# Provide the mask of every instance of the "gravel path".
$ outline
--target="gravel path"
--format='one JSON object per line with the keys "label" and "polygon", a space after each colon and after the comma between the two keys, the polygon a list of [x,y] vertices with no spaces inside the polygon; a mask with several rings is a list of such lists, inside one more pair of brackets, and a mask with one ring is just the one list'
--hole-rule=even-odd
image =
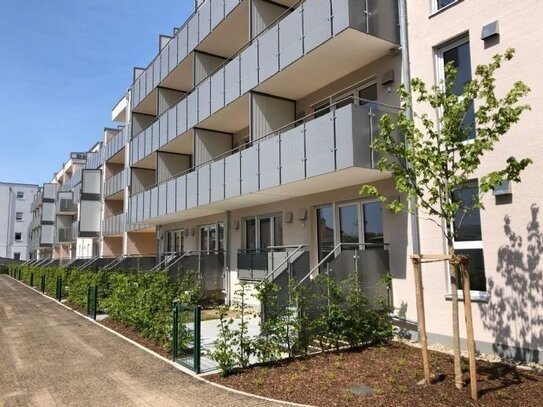
{"label": "gravel path", "polygon": [[5,275],[0,275],[0,406],[196,406],[276,406],[281,405],[232,393],[209,385],[180,372],[168,364],[53,302]]}

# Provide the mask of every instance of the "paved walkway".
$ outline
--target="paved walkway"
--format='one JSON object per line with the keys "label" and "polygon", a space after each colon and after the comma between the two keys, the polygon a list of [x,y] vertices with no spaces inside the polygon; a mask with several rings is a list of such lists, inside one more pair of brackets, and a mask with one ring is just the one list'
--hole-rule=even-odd
{"label": "paved walkway", "polygon": [[231,393],[207,384],[182,373],[170,365],[42,296],[5,275],[0,275],[0,406],[194,406],[279,406],[264,401]]}

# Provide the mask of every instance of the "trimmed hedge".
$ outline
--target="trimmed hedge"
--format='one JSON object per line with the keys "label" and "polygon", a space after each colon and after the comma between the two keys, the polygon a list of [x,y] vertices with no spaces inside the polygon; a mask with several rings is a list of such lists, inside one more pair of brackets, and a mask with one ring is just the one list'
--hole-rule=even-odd
{"label": "trimmed hedge", "polygon": [[140,332],[144,337],[154,339],[166,348],[171,346],[172,324],[172,303],[176,299],[183,303],[198,304],[201,300],[201,289],[197,272],[187,272],[174,278],[165,272],[132,271],[117,271],[101,270],[97,272],[72,270],[58,267],[35,267],[34,266],[9,266],[9,273],[17,276],[17,270],[21,270],[21,279],[25,284],[30,284],[31,273],[34,273],[34,287],[40,288],[40,277],[45,274],[45,293],[51,296],[55,295],[57,277],[61,277],[63,282],[63,298],[80,307],[87,308],[87,292],[88,286],[98,285],[98,302],[99,310],[107,313],[110,318],[126,325]]}

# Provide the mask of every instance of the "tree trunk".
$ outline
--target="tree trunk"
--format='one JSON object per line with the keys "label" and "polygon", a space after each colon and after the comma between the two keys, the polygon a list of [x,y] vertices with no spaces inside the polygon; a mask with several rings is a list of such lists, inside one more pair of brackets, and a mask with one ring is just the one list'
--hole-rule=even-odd
{"label": "tree trunk", "polygon": [[449,254],[453,260],[449,260],[452,306],[452,322],[453,340],[454,360],[455,382],[456,387],[459,389],[463,388],[461,361],[461,351],[460,340],[459,319],[458,292],[458,268],[454,259],[455,253],[453,245],[450,243],[453,239],[449,239]]}

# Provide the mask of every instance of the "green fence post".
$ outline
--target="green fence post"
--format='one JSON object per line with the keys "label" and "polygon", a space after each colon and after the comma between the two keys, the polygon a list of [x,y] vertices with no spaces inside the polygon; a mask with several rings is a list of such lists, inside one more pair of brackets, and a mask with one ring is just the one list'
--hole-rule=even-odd
{"label": "green fence post", "polygon": [[174,362],[177,360],[178,350],[178,310],[177,303],[178,302],[174,301],[172,307],[172,358]]}
{"label": "green fence post", "polygon": [[56,288],[56,297],[57,301],[61,302],[62,300],[62,277],[57,277]]}
{"label": "green fence post", "polygon": [[89,318],[90,314],[91,296],[91,286],[88,286],[87,291],[87,315]]}
{"label": "green fence post", "polygon": [[194,356],[194,370],[198,375],[200,372],[200,357],[201,349],[200,334],[201,328],[200,324],[201,318],[201,308],[198,304],[194,309],[194,350],[193,348]]}
{"label": "green fence post", "polygon": [[18,272],[18,280],[20,281],[22,277],[21,269],[19,269]]}
{"label": "green fence post", "polygon": [[34,274],[32,271],[30,274],[30,287],[33,287],[34,285]]}
{"label": "green fence post", "polygon": [[94,294],[94,299],[93,297],[94,302],[93,307],[93,314],[92,316],[94,320],[96,320],[98,301],[98,287],[96,284],[93,288]]}
{"label": "green fence post", "polygon": [[41,277],[41,284],[40,288],[42,293],[45,293],[45,286],[46,278],[45,274],[42,274]]}

